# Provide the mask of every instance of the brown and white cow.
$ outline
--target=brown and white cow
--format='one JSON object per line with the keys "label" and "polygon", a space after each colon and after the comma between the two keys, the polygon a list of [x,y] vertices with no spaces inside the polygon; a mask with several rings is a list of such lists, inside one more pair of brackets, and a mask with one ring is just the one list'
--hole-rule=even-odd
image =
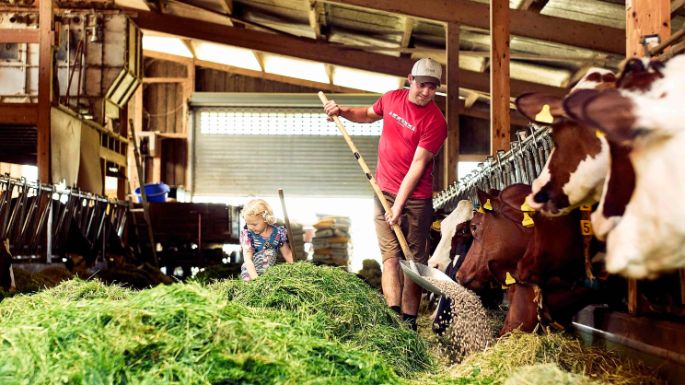
{"label": "brown and white cow", "polygon": [[660,272],[685,267],[685,204],[681,195],[685,188],[685,164],[682,160],[682,152],[685,145],[685,54],[672,59],[663,66],[652,67],[654,76],[640,91],[626,90],[604,91],[591,98],[584,104],[582,118],[587,122],[604,130],[611,140],[631,143],[632,147],[629,157],[635,173],[635,185],[621,219],[615,222],[607,237],[606,267],[608,271],[633,278],[656,277]]}
{"label": "brown and white cow", "polygon": [[[552,124],[551,136],[554,146],[540,175],[533,181],[531,194],[527,200],[528,205],[534,209],[543,211],[547,215],[564,215],[580,205],[599,201],[605,176],[608,168],[609,148],[605,139],[596,135],[596,129],[575,122],[564,109],[563,97],[534,93],[520,95],[516,101],[517,109],[531,121],[540,124]],[[616,78],[611,71],[593,67],[571,91],[569,95],[577,94],[576,100],[589,94],[585,92],[615,87]]]}
{"label": "brown and white cow", "polygon": [[[440,222],[440,232],[441,236],[440,240],[428,262],[428,266],[436,268],[444,272],[457,256],[463,257],[465,253],[464,248],[465,242],[460,242],[460,238],[466,237],[470,237],[470,230],[467,223],[473,218],[473,204],[467,200],[461,200],[453,211]],[[457,250],[457,245],[462,250]],[[470,241],[467,245],[470,246]]]}
{"label": "brown and white cow", "polygon": [[478,197],[481,203],[482,212],[476,213],[471,221],[471,230],[474,240],[457,275],[457,281],[471,290],[479,290],[489,287],[493,279],[503,285],[507,279],[507,272],[511,273],[515,271],[518,260],[524,255],[529,240],[532,235],[533,229],[523,225],[524,215],[520,209],[530,191],[530,186],[523,184],[513,184],[502,190],[497,196],[478,190]]}

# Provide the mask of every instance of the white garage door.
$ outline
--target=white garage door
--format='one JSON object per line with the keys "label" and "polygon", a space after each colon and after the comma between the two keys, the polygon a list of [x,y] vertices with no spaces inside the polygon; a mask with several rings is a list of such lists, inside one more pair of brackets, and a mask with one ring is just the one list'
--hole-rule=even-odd
{"label": "white garage door", "polygon": [[[284,188],[288,196],[321,197],[371,197],[374,193],[351,151],[334,123],[327,122],[315,95],[307,98],[312,106],[297,101],[298,96],[261,96],[247,103],[244,94],[240,94],[240,101],[229,102],[236,94],[214,94],[209,97],[197,94],[192,98],[194,122],[193,143],[193,196],[273,196],[279,188]],[[345,126],[362,155],[371,169],[375,170],[378,143],[381,127],[381,121],[371,124],[354,124],[343,120]],[[367,97],[357,104],[372,103],[376,97]],[[239,107],[234,103],[248,104]],[[341,104],[348,104],[337,98]]]}

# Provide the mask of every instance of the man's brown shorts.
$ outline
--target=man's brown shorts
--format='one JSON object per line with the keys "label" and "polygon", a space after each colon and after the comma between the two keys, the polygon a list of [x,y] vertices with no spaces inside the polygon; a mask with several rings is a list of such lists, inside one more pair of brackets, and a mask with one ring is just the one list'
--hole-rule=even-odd
{"label": "man's brown shorts", "polygon": [[[410,249],[417,261],[425,264],[428,260],[427,243],[428,234],[432,220],[432,199],[409,199],[406,203],[401,216],[400,223],[402,230]],[[385,220],[384,211],[377,197],[375,197],[374,214],[376,232],[383,261],[385,261],[390,258],[404,258],[403,254],[399,243],[392,228]],[[394,202],[396,195],[384,192],[387,201],[391,207]]]}

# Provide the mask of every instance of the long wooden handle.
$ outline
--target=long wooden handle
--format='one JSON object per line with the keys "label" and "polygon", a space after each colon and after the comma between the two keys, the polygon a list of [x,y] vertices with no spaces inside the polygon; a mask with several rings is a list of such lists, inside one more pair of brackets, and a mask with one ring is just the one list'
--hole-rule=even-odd
{"label": "long wooden handle", "polygon": [[[386,199],[376,181],[373,175],[348,133],[338,116],[332,116],[333,119],[363,171],[370,183],[376,195],[383,207],[385,212],[390,212],[391,209]],[[404,256],[413,264],[414,262],[414,258],[398,223],[391,226],[399,242]],[[319,90],[318,95],[321,101],[324,105],[329,101],[323,92]]]}
{"label": "long wooden handle", "polygon": [[292,232],[288,214],[286,208],[284,196],[284,192],[282,188],[278,188],[278,192],[282,207],[284,215],[284,220],[288,235],[293,261],[297,261],[296,252],[293,246],[292,240],[293,232]]}

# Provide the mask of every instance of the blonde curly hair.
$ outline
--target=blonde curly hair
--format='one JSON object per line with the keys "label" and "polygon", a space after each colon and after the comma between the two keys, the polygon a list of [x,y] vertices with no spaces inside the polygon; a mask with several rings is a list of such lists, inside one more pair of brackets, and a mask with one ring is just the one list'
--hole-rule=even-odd
{"label": "blonde curly hair", "polygon": [[271,225],[276,224],[276,219],[274,216],[273,211],[271,207],[265,200],[261,199],[254,199],[247,202],[244,206],[241,212],[241,216],[244,220],[246,216],[255,216],[263,218],[265,222]]}

